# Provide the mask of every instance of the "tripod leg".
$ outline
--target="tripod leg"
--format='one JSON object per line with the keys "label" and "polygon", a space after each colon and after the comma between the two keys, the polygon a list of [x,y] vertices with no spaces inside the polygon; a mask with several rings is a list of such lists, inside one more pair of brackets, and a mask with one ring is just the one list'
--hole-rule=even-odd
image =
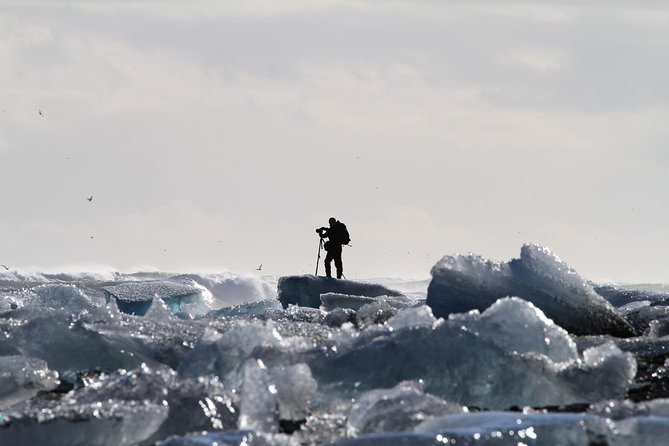
{"label": "tripod leg", "polygon": [[321,255],[320,255],[323,242],[322,237],[319,242],[318,257],[317,255],[316,269],[315,273],[316,277],[318,275],[318,271],[320,260]]}

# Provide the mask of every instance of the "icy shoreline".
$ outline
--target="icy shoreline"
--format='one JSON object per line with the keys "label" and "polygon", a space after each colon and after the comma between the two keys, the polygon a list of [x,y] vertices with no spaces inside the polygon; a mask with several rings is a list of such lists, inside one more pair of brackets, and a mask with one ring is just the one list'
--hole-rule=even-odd
{"label": "icy shoreline", "polygon": [[[275,291],[258,277],[226,274],[109,278],[73,276],[38,282],[0,276],[0,444],[163,445],[278,445],[523,444],[660,444],[669,432],[669,349],[669,315],[663,292],[608,285],[593,286],[542,246],[525,245],[519,260],[501,264],[473,256],[448,256],[436,263],[425,301],[418,292],[404,293],[385,286],[304,276],[281,278]],[[148,306],[142,316],[119,311],[118,300]]]}

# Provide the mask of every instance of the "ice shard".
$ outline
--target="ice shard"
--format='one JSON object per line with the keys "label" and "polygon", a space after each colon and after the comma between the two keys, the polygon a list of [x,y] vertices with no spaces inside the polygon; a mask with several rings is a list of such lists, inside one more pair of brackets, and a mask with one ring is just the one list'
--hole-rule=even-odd
{"label": "ice shard", "polygon": [[408,381],[399,384],[391,389],[381,389],[369,391],[357,398],[351,409],[347,422],[348,435],[354,436],[371,433],[409,431],[427,419],[437,416],[463,412],[468,409],[456,404],[451,404],[435,396],[423,393],[420,382]]}
{"label": "ice shard", "polygon": [[593,286],[546,248],[538,245],[527,244],[522,247],[520,258],[506,263],[493,262],[472,254],[443,257],[432,269],[432,280],[429,285],[426,303],[431,307],[436,317],[446,317],[450,314],[476,309],[482,311],[502,297],[517,296],[533,303],[559,325],[572,333],[580,335],[595,334],[608,334],[616,336],[632,336],[637,332],[611,304],[595,292]]}
{"label": "ice shard", "polygon": [[309,366],[303,363],[292,365],[284,365],[273,367],[270,371],[270,375],[276,389],[280,420],[296,421],[305,420],[309,412],[309,404],[317,388],[317,383],[311,373]]}
{"label": "ice shard", "polygon": [[248,360],[244,365],[241,393],[239,424],[239,429],[257,430],[270,433],[277,433],[279,426],[279,418],[277,394],[276,386],[272,382],[268,371],[264,364],[259,360]]}
{"label": "ice shard", "polygon": [[48,369],[45,361],[39,359],[22,356],[2,356],[0,359],[0,410],[8,407],[20,401],[26,400],[33,397],[40,391],[53,389],[59,384],[58,373]]}

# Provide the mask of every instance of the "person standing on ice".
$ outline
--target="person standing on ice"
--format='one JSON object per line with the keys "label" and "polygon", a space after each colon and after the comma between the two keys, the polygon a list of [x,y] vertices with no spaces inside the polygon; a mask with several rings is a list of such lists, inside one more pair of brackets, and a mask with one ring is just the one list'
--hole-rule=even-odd
{"label": "person standing on ice", "polygon": [[324,263],[327,278],[331,276],[331,262],[334,260],[337,273],[337,278],[341,279],[343,275],[342,250],[342,245],[347,245],[350,241],[350,237],[346,225],[332,217],[329,220],[329,228],[322,227],[315,230],[320,235],[321,239],[328,238],[323,247],[327,253]]}

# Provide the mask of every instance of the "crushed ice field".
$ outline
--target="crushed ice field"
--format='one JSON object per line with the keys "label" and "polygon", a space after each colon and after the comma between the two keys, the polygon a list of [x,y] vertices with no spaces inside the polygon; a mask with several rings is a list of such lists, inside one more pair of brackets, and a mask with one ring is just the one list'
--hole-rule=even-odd
{"label": "crushed ice field", "polygon": [[649,445],[666,444],[669,431],[669,323],[669,286],[594,284],[578,274],[544,246],[524,244],[519,257],[502,263],[471,254],[446,256],[434,265],[429,281],[381,280],[362,282],[303,276],[275,278],[230,273],[174,276],[162,273],[112,274],[28,274],[15,271],[0,272],[0,445],[158,445],[162,446],[241,445]]}

